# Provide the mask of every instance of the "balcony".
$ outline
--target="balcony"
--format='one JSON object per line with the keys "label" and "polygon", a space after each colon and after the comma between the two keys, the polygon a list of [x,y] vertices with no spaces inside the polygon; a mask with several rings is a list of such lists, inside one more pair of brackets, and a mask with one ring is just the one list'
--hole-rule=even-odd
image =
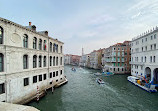
{"label": "balcony", "polygon": [[144,65],[144,63],[142,62],[129,62],[130,64],[139,65]]}

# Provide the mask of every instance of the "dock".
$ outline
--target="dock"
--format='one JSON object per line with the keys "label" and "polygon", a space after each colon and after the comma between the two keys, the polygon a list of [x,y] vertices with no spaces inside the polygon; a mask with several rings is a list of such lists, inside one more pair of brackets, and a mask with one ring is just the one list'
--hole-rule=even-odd
{"label": "dock", "polygon": [[41,111],[33,107],[29,106],[21,105],[9,103],[4,102],[0,102],[0,111]]}
{"label": "dock", "polygon": [[59,83],[54,86],[56,88],[61,86],[67,83],[68,81],[65,77],[65,80]]}

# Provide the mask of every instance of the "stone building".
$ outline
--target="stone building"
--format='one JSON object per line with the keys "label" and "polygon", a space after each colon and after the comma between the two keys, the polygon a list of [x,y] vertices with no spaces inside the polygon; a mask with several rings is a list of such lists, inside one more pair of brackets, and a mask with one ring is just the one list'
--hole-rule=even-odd
{"label": "stone building", "polygon": [[102,54],[102,49],[98,49],[100,50],[93,50],[95,51],[91,52],[89,58],[90,56],[90,66],[88,67],[96,69],[101,69],[101,66],[102,62],[101,64]]}
{"label": "stone building", "polygon": [[[153,29],[149,31],[149,30],[135,38],[132,39],[131,46],[131,74],[134,76],[141,76],[145,77],[148,82],[150,81],[151,82],[154,84],[158,84],[158,27],[157,27]],[[158,85],[157,86],[158,88]]]}
{"label": "stone building", "polygon": [[110,72],[112,72],[116,74],[121,74],[130,73],[131,67],[130,69],[130,64],[129,64],[131,57],[131,52],[130,54],[131,46],[130,41],[125,41],[122,43],[118,43],[114,45],[109,47],[109,48],[104,49],[104,54],[102,54],[103,58],[102,56],[102,62],[104,62],[104,64],[103,71]]}
{"label": "stone building", "polygon": [[85,54],[81,56],[80,62],[80,66],[87,67],[88,67],[89,55],[90,54]]}
{"label": "stone building", "polygon": [[13,103],[18,103],[22,104],[29,99],[35,97],[37,92],[37,87],[39,88],[39,92],[41,92],[49,88],[50,88],[56,84],[61,82],[65,80],[64,74],[63,53],[63,43],[59,41],[58,40],[48,36],[48,32],[46,31],[38,32],[36,31],[36,27],[35,25],[31,25],[31,21],[28,26],[23,26],[8,20],[1,18],[0,19],[0,101],[3,101]]}
{"label": "stone building", "polygon": [[70,64],[71,59],[71,55],[67,54],[65,55],[64,56],[64,64]]}

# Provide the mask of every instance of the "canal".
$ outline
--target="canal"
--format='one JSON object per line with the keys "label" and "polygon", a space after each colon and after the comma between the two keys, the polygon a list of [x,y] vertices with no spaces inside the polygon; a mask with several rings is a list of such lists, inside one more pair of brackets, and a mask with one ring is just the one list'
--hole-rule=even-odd
{"label": "canal", "polygon": [[65,66],[65,75],[66,75],[69,82],[63,86],[59,88],[56,88],[53,94],[49,90],[46,96],[41,99],[38,103],[36,102],[32,102],[27,105],[32,106],[33,106],[41,110],[42,111],[157,111],[158,109],[158,93],[149,93],[135,86],[126,80],[128,75],[115,75],[107,77],[103,76],[99,76],[104,80],[105,84],[104,85],[100,85],[96,82],[96,78],[97,78],[93,73],[97,72],[96,70],[81,68],[76,67],[77,71],[76,72],[72,72],[71,70],[71,66]]}

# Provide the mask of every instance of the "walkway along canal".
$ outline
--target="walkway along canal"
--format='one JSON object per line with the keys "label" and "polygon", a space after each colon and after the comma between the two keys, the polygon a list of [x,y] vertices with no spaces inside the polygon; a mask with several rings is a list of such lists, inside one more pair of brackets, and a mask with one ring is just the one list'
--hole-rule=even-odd
{"label": "walkway along canal", "polygon": [[149,93],[135,86],[126,80],[128,75],[115,75],[107,77],[103,76],[99,77],[104,80],[105,84],[101,85],[95,82],[97,77],[92,73],[96,73],[97,71],[95,70],[83,68],[79,68],[75,67],[76,68],[76,72],[71,71],[72,66],[65,66],[65,75],[66,75],[69,82],[63,86],[55,89],[53,95],[51,91],[51,90],[47,92],[47,95],[41,99],[38,103],[36,102],[32,102],[27,105],[33,106],[37,108],[42,111],[157,111],[158,109],[158,93]]}

